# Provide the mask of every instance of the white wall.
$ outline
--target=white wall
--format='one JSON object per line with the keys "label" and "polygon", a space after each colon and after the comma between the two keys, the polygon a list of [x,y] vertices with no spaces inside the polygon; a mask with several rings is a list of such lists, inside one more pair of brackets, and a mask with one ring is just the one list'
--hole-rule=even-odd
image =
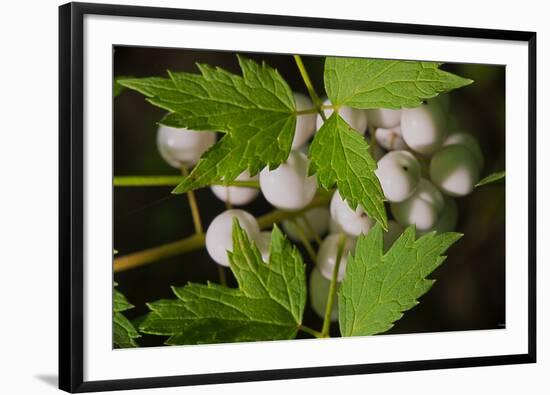
{"label": "white wall", "polygon": [[[61,2],[53,0],[3,2],[1,15],[0,105],[0,170],[1,174],[0,213],[1,240],[0,321],[0,388],[2,393],[17,394],[54,393],[57,368],[57,6]],[[550,71],[550,32],[544,2],[530,0],[505,4],[501,1],[454,1],[447,4],[439,0],[429,1],[396,0],[379,2],[381,6],[368,6],[375,1],[342,0],[327,2],[280,0],[271,2],[254,0],[130,1],[119,0],[120,3],[340,18],[538,31],[538,102],[539,202],[548,201],[548,185],[542,179],[549,169],[549,138],[544,132],[548,130],[549,118],[546,111],[550,104],[550,80],[543,71]],[[539,225],[539,364],[530,365],[435,371],[227,385],[222,388],[209,386],[186,388],[184,393],[199,394],[222,390],[237,394],[276,393],[334,393],[345,391],[373,394],[392,394],[398,392],[436,394],[490,393],[513,394],[527,392],[537,394],[548,390],[548,374],[550,367],[550,351],[543,333],[548,331],[548,306],[550,293],[544,286],[550,280],[546,266],[550,257],[544,249],[543,240],[549,241],[548,231]],[[550,223],[548,207],[539,203],[539,224]],[[163,389],[126,393],[181,393],[182,389]],[[30,281],[28,271],[34,274]]]}

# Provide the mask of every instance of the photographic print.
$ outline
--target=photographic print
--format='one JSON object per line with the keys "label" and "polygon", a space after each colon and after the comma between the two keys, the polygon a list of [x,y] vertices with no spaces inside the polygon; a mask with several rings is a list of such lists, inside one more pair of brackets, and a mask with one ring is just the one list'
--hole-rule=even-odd
{"label": "photographic print", "polygon": [[118,5],[71,3],[59,8],[59,136],[59,388],[72,392],[80,392],[291,379],[527,363],[536,362],[536,33],[532,32]]}
{"label": "photographic print", "polygon": [[113,50],[113,348],[131,348],[280,340],[506,329],[505,276],[505,133],[505,66],[496,64],[449,63],[350,57],[315,56],[114,45]]}

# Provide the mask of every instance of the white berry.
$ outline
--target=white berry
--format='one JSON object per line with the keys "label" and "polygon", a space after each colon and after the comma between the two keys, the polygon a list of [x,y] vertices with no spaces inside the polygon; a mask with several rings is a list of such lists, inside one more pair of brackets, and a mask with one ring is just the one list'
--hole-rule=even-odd
{"label": "white berry", "polygon": [[196,163],[204,152],[217,141],[215,132],[201,131],[194,131],[182,128],[175,128],[163,125],[160,125],[157,132],[157,147],[163,159],[171,166],[179,169],[184,165],[192,165]]}
{"label": "white berry", "polygon": [[471,134],[465,133],[453,133],[447,137],[443,145],[444,147],[454,145],[461,145],[470,150],[474,156],[478,165],[479,169],[482,170],[484,165],[484,157],[478,142]]}
{"label": "white berry", "polygon": [[445,132],[443,122],[443,117],[438,108],[433,106],[423,105],[422,106],[408,109],[406,108],[402,110],[401,121],[401,130],[402,136],[405,142],[412,150],[424,155],[430,155],[440,148],[445,138]]}
{"label": "white berry", "polygon": [[[259,189],[246,187],[232,186],[212,185],[210,188],[215,195],[221,200],[235,206],[240,206],[248,204],[256,198],[259,193]],[[236,181],[257,181],[259,177],[257,176],[251,178],[247,170],[236,177]]]}
{"label": "white berry", "polygon": [[331,218],[338,224],[342,231],[351,236],[358,236],[361,234],[367,234],[370,229],[374,225],[374,221],[369,217],[359,205],[354,211],[345,200],[344,201],[338,191],[336,191],[331,200],[330,208]]}
{"label": "white berry", "polygon": [[[323,236],[328,231],[330,216],[328,208],[324,207],[317,207],[309,210],[302,216],[297,218],[293,221],[289,220],[282,221],[282,226],[289,238],[296,242],[301,242],[300,232],[302,232],[305,237],[308,241],[312,241],[319,237]],[[298,230],[294,221],[296,222],[299,228]]]}
{"label": "white berry", "polygon": [[[348,123],[351,127],[362,135],[364,135],[366,131],[368,122],[367,121],[367,114],[366,110],[356,109],[346,106],[339,107],[338,113],[342,119]],[[317,115],[317,122],[316,120],[317,129],[320,129],[324,122],[320,115]],[[334,110],[332,109],[324,109],[324,112],[327,119],[331,116]],[[326,105],[331,105],[330,100],[326,99],[323,104]]]}
{"label": "white berry", "polygon": [[[309,286],[309,295],[312,309],[320,318],[324,318],[331,281],[325,278],[320,272],[318,268],[314,268],[311,272]],[[334,300],[330,318],[332,322],[336,322],[338,319],[338,309],[337,296]]]}
{"label": "white berry", "polygon": [[403,202],[390,204],[392,214],[398,223],[403,226],[415,225],[417,230],[421,232],[429,230],[435,225],[444,206],[444,198],[440,191],[429,181],[425,179],[420,179],[413,195]]}
{"label": "white berry", "polygon": [[248,235],[253,240],[260,231],[256,219],[246,211],[238,209],[231,209],[219,214],[210,224],[206,233],[205,242],[207,251],[211,258],[219,264],[225,266],[230,266],[227,251],[232,251],[233,247],[232,234],[233,218],[237,218],[241,227]]}
{"label": "white berry", "polygon": [[368,110],[367,111],[368,120],[372,128],[393,128],[400,125],[401,119],[401,110],[388,109],[381,108]]}
{"label": "white berry", "polygon": [[315,176],[307,176],[309,161],[303,153],[296,151],[291,151],[287,161],[275,169],[270,171],[267,167],[262,170],[260,174],[260,188],[266,200],[274,206],[281,209],[288,210],[300,210],[309,204],[314,197],[317,190],[317,181]]}
{"label": "white berry", "polygon": [[[296,149],[304,145],[315,132],[316,130],[316,113],[312,113],[310,114],[302,114],[297,116],[295,132],[292,144],[292,149]],[[313,103],[306,95],[294,92],[294,97],[297,111],[303,111],[313,108]]]}
{"label": "white berry", "polygon": [[430,164],[430,176],[433,182],[445,193],[451,196],[463,196],[470,193],[479,179],[480,171],[474,155],[470,150],[460,145],[451,145],[444,148],[436,153],[432,158]]}
{"label": "white berry", "polygon": [[269,231],[258,232],[254,238],[254,241],[262,257],[262,259],[265,263],[269,263],[269,255],[270,257],[269,251],[271,239],[271,232]]}
{"label": "white berry", "polygon": [[410,152],[402,150],[392,151],[388,153],[378,161],[378,167],[375,173],[379,180],[386,198],[391,202],[402,202],[411,196],[414,192],[421,175],[421,170],[417,159]]}
{"label": "white berry", "polygon": [[[331,281],[337,258],[338,246],[341,235],[335,234],[331,234],[324,239],[318,252],[316,264],[323,276]],[[356,239],[348,237],[345,242],[339,268],[337,281],[341,282],[345,275],[348,254],[355,246]]]}
{"label": "white berry", "polygon": [[373,129],[372,133],[373,133],[376,140],[379,145],[388,150],[404,150],[408,148],[405,142],[402,137],[401,126],[397,126],[392,128],[381,128]]}

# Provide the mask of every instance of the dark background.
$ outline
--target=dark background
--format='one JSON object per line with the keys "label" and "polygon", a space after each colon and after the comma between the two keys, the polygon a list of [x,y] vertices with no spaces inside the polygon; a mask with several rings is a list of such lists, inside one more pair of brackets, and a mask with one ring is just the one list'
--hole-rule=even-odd
{"label": "dark background", "polygon": [[[479,188],[468,196],[457,199],[459,210],[459,222],[456,230],[465,234],[449,251],[447,260],[431,277],[438,280],[417,306],[405,314],[388,333],[410,333],[503,328],[505,323],[505,205],[504,182]],[[185,195],[170,195],[171,187],[117,187],[114,191],[114,247],[122,255],[187,237],[195,231]],[[474,80],[472,85],[448,93],[452,114],[461,130],[471,133],[478,139],[485,157],[485,165],[482,176],[505,168],[505,66],[463,64],[445,64],[444,69]],[[127,90],[114,100],[114,175],[178,175],[178,171],[165,163],[156,151],[156,124],[165,112],[147,103],[141,94]],[[189,282],[217,281],[217,267],[204,249],[115,274],[118,289],[137,307],[125,313],[130,319],[137,319],[148,311],[144,303],[163,298],[174,298],[169,286],[181,286]],[[195,63],[208,63],[241,75],[234,52],[126,47],[116,47],[114,53],[114,76],[166,76],[166,70],[196,72]],[[258,61],[265,60],[269,65],[276,68],[294,91],[307,93],[292,57],[288,55],[245,54]],[[208,187],[196,191],[203,223],[206,228],[213,218],[225,209],[224,204],[213,195]],[[324,62],[322,57],[303,57],[318,94],[324,94],[322,79]],[[257,216],[273,209],[261,196],[242,208]],[[323,321],[307,306],[303,324],[318,329]],[[143,346],[161,345],[165,337],[143,335],[138,341]],[[309,273],[313,266],[302,249]],[[338,335],[338,324],[333,324],[331,333]],[[309,337],[300,332],[298,337]],[[231,277],[230,284],[236,285]]]}

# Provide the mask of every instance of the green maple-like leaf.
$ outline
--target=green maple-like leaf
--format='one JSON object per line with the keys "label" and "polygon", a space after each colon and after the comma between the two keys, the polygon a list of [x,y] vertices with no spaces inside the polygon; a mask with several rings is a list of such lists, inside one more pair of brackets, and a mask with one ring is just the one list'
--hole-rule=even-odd
{"label": "green maple-like leaf", "polygon": [[127,299],[122,293],[115,289],[114,291],[113,304],[113,310],[116,312],[121,312],[134,308],[134,307]]}
{"label": "green maple-like leaf", "polygon": [[416,240],[414,227],[408,227],[387,253],[383,254],[383,235],[381,227],[377,225],[366,235],[361,235],[358,240],[354,255],[348,257],[345,277],[340,287],[338,300],[340,329],[343,336],[360,336],[371,335],[387,331],[402,317],[404,312],[419,304],[418,299],[429,290],[435,281],[426,277],[436,269],[446,258],[443,253],[463,235],[456,233],[437,234],[432,231]]}
{"label": "green maple-like leaf", "polygon": [[141,337],[141,336],[133,325],[123,314],[119,313],[115,313],[113,317],[113,329],[114,343],[117,348],[132,348],[139,347],[135,340],[137,338]]}
{"label": "green maple-like leaf", "polygon": [[305,268],[300,254],[294,246],[286,240],[281,231],[275,226],[272,232],[269,263],[264,263],[258,249],[242,229],[235,218],[233,228],[233,252],[229,254],[231,269],[238,281],[238,288],[229,288],[215,284],[189,284],[183,287],[172,289],[178,299],[172,300],[161,300],[148,304],[151,311],[140,326],[140,330],[145,333],[170,336],[166,343],[170,345],[216,343],[294,338],[301,323],[306,300],[306,291]]}
{"label": "green maple-like leaf", "polygon": [[140,336],[136,329],[132,324],[122,313],[122,312],[133,308],[134,306],[128,302],[127,298],[120,292],[114,289],[113,312],[113,341],[116,347],[123,348],[139,347],[135,340],[140,337]]}
{"label": "green maple-like leaf", "polygon": [[170,126],[198,130],[220,131],[225,133],[224,137],[206,152],[190,174],[175,188],[174,193],[183,193],[219,180],[232,181],[242,172],[248,169],[253,176],[266,166],[274,169],[288,158],[295,130],[296,116],[296,109],[291,89],[277,71],[264,63],[260,64],[240,56],[238,58],[243,75],[239,76],[221,69],[202,64],[197,65],[201,74],[169,72],[169,78],[156,77],[118,80],[118,84],[138,91],[147,97],[149,102],[170,112],[160,123]]}
{"label": "green maple-like leaf", "polygon": [[316,134],[309,150],[310,163],[310,174],[316,173],[318,182],[324,189],[329,189],[336,185],[340,194],[354,210],[359,204],[370,217],[381,223],[385,229],[387,225],[387,219],[384,204],[384,196],[379,181],[374,172],[376,168],[376,163],[369,153],[369,146],[364,137],[350,127],[335,111]]}
{"label": "green maple-like leaf", "polygon": [[468,85],[473,81],[439,69],[441,63],[413,61],[368,59],[353,58],[327,57],[325,62],[324,81],[327,94],[333,105],[338,106],[345,105],[361,109],[415,107],[420,105],[423,100],[435,97],[439,94],[445,92]]}
{"label": "green maple-like leaf", "polygon": [[132,78],[131,76],[117,76],[119,77],[115,77],[113,81],[113,96],[116,97],[120,95],[126,88],[126,87],[118,83],[121,80]]}
{"label": "green maple-like leaf", "polygon": [[488,184],[498,181],[504,178],[505,176],[505,171],[499,171],[501,172],[496,172],[489,175],[484,178],[478,182],[475,186],[476,187],[482,186]]}

